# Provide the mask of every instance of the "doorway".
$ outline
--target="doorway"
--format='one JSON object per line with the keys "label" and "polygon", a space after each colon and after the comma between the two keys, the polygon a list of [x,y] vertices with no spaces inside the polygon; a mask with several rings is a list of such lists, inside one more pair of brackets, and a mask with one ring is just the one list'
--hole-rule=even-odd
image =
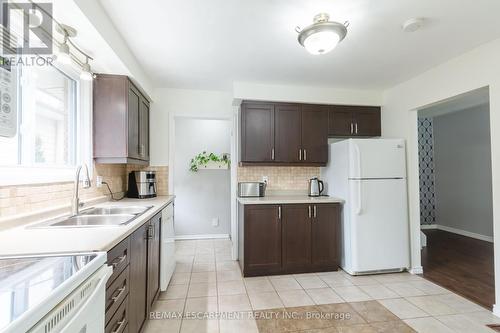
{"label": "doorway", "polygon": [[489,107],[489,88],[483,88],[417,111],[418,113],[420,216],[422,247],[421,255],[424,277],[491,310],[494,303],[493,220],[491,155]]}

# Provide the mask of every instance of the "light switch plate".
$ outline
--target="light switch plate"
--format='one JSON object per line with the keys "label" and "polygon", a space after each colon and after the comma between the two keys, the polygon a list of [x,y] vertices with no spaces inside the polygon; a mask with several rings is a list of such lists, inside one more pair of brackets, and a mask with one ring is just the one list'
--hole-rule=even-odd
{"label": "light switch plate", "polygon": [[214,227],[218,227],[219,225],[219,218],[217,217],[213,218],[212,219],[212,226]]}
{"label": "light switch plate", "polygon": [[96,186],[97,188],[102,187],[102,184],[103,180],[102,176],[96,176]]}
{"label": "light switch plate", "polygon": [[268,183],[269,181],[269,177],[267,176],[262,176],[262,182]]}

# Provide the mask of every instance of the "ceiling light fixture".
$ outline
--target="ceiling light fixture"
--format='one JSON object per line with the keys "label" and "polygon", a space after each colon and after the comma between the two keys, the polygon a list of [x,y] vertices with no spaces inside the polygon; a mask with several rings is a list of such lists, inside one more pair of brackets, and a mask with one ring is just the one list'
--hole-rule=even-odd
{"label": "ceiling light fixture", "polygon": [[402,30],[405,32],[414,32],[418,30],[424,25],[425,21],[423,18],[413,18],[409,19],[402,24]]}
{"label": "ceiling light fixture", "polygon": [[329,15],[325,13],[320,13],[314,17],[314,23],[302,29],[297,26],[295,30],[299,33],[298,38],[298,42],[310,53],[314,55],[325,54],[334,49],[345,37],[347,33],[348,21],[343,24],[336,22],[329,21]]}
{"label": "ceiling light fixture", "polygon": [[68,39],[76,36],[77,33],[75,29],[69,26],[62,24],[57,24],[56,29],[59,33],[63,35],[63,42],[59,46],[59,51],[56,56],[56,60],[62,64],[67,65],[71,63],[71,59],[70,50],[68,43]]}

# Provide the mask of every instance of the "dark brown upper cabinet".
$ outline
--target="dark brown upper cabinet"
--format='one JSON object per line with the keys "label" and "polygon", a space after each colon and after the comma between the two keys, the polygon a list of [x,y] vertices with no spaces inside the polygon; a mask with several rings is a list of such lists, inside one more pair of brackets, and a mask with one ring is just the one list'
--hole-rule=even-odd
{"label": "dark brown upper cabinet", "polygon": [[297,163],[302,160],[301,131],[301,126],[302,122],[300,105],[296,104],[275,104],[275,157],[274,161],[279,162]]}
{"label": "dark brown upper cabinet", "polygon": [[241,110],[241,164],[291,165],[325,165],[328,160],[328,109],[324,106],[281,103],[243,102]]}
{"label": "dark brown upper cabinet", "polygon": [[275,156],[274,143],[274,105],[270,104],[252,103],[246,103],[242,105],[241,120],[241,139],[242,161],[247,162],[272,162]]}
{"label": "dark brown upper cabinet", "polygon": [[327,163],[328,159],[328,113],[329,107],[320,105],[302,105],[302,130],[301,134],[302,144],[302,160],[306,163],[318,163],[320,164]]}
{"label": "dark brown upper cabinet", "polygon": [[364,106],[331,106],[329,113],[328,128],[328,135],[331,137],[372,137],[381,136],[381,122],[380,107]]}
{"label": "dark brown upper cabinet", "polygon": [[133,84],[127,76],[118,75],[98,74],[93,84],[93,132],[94,137],[93,144],[94,157],[97,163],[120,163],[149,164],[149,117],[150,103],[138,87]]}

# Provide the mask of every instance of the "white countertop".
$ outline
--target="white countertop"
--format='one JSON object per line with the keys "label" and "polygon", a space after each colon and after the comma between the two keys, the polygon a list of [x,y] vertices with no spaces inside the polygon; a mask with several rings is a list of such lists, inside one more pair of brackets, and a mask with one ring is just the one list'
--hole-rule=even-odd
{"label": "white countertop", "polygon": [[154,206],[128,224],[123,226],[90,227],[80,228],[29,228],[33,223],[18,226],[0,231],[0,256],[43,254],[84,252],[101,251],[108,251],[128,236],[140,226],[174,200],[175,196],[161,196],[151,199],[131,199],[127,198],[117,202],[110,201],[96,205],[96,207],[105,205],[122,206],[146,205]]}
{"label": "white countertop", "polygon": [[238,198],[238,202],[243,205],[266,204],[303,204],[314,203],[318,204],[323,203],[344,203],[344,200],[334,197],[326,196],[314,197],[310,197],[306,195],[271,195],[263,197]]}

